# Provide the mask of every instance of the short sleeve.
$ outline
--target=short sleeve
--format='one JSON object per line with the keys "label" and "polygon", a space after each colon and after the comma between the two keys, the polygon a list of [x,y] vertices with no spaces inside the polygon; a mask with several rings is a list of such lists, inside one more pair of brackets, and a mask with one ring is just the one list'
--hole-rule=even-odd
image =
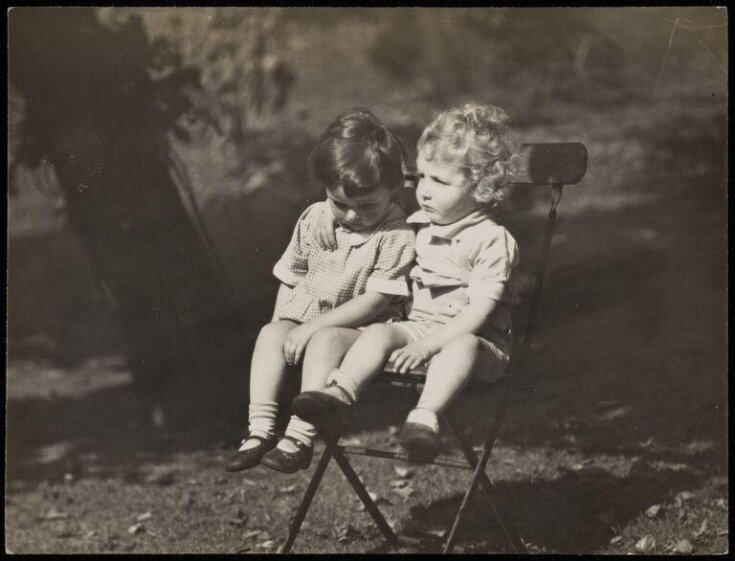
{"label": "short sleeve", "polygon": [[513,289],[511,277],[518,262],[519,256],[516,241],[505,228],[497,226],[482,239],[478,241],[478,250],[470,263],[471,267],[467,291],[469,298],[487,298],[497,301],[505,301],[509,303],[514,303],[515,294],[509,294]]}
{"label": "short sleeve", "polygon": [[410,292],[407,281],[408,275],[414,263],[415,255],[415,235],[411,227],[404,222],[400,222],[389,226],[387,230],[382,233],[378,254],[372,271],[367,281],[366,290],[397,296],[409,296]]}
{"label": "short sleeve", "polygon": [[273,273],[282,283],[292,286],[297,285],[308,272],[308,261],[312,232],[312,223],[318,214],[321,203],[315,203],[306,209],[298,219],[291,239],[285,251],[274,267]]}

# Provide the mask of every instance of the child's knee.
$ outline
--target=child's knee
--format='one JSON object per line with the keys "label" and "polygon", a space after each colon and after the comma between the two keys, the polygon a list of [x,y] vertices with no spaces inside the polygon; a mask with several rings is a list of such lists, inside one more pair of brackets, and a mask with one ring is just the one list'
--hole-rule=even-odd
{"label": "child's knee", "polygon": [[314,348],[325,347],[330,347],[340,340],[340,330],[335,328],[322,328],[315,333],[309,342],[309,347]]}
{"label": "child's knee", "polygon": [[468,357],[474,360],[478,355],[481,349],[481,342],[479,338],[473,334],[469,333],[457,335],[451,339],[449,341],[442,350],[442,352],[448,355]]}
{"label": "child's knee", "polygon": [[384,324],[374,324],[365,328],[361,337],[365,343],[378,350],[386,351],[394,347],[395,347],[395,336],[393,328],[391,326]]}
{"label": "child's knee", "polygon": [[289,330],[290,326],[285,322],[281,321],[277,321],[266,324],[262,327],[259,333],[258,342],[262,344],[282,344]]}

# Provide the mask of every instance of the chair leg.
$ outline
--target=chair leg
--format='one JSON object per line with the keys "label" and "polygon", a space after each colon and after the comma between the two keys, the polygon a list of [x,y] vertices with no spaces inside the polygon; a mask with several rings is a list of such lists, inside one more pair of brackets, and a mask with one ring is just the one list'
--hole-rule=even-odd
{"label": "chair leg", "polygon": [[[482,491],[493,513],[513,550],[517,553],[526,553],[527,551],[517,529],[508,519],[504,519],[497,505],[497,501],[492,497],[495,495],[494,488],[484,469],[489,457],[488,453],[481,470],[477,471],[478,463],[478,458],[470,444],[462,438],[451,420],[446,415],[444,419],[459,443],[462,451],[470,466],[475,469],[470,488],[457,514],[453,525],[446,542],[445,552],[453,546],[456,530],[459,525],[459,520],[469,500],[469,497],[479,482]],[[494,443],[494,439],[491,443],[486,443],[486,448],[491,448]],[[447,537],[445,532],[443,539]]]}
{"label": "chair leg", "polygon": [[390,545],[394,546],[398,546],[398,537],[383,516],[369,495],[358,475],[354,471],[349,462],[342,452],[337,446],[337,440],[329,437],[325,437],[326,444],[340,468],[380,530]]}
{"label": "chair leg", "polygon": [[290,524],[287,538],[279,550],[279,553],[289,553],[294,542],[300,530],[301,526],[323,477],[327,466],[332,457],[332,450],[328,445],[324,451],[315,470],[299,507]]}

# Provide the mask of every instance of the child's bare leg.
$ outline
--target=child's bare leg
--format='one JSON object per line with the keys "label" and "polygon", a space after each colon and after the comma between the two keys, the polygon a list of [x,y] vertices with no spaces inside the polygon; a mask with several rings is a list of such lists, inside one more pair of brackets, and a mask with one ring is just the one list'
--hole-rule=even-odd
{"label": "child's bare leg", "polygon": [[361,335],[360,331],[356,329],[339,327],[321,329],[310,340],[306,350],[303,364],[302,375],[301,391],[307,391],[323,389],[326,385],[328,376],[332,369],[339,367],[346,354]]}
{"label": "child's bare leg", "polygon": [[[283,344],[287,335],[298,324],[285,320],[268,323],[261,330],[256,342],[251,361],[250,384],[249,428],[250,434],[264,438],[268,438],[274,436],[277,410],[277,400],[286,375],[286,364],[283,352]],[[240,449],[254,448],[261,443],[258,439],[248,439]]]}
{"label": "child's bare leg", "polygon": [[339,368],[329,378],[337,383],[339,388],[327,388],[327,392],[345,401],[347,396],[354,402],[362,390],[375,376],[381,372],[392,351],[408,344],[411,340],[407,332],[393,325],[387,324],[374,324],[366,328],[347,352]]}
{"label": "child's bare leg", "polygon": [[416,422],[427,425],[438,431],[438,424],[437,415],[447,407],[472,377],[475,372],[481,369],[493,368],[493,361],[498,360],[482,343],[474,334],[462,334],[451,339],[431,361],[427,370],[426,382],[416,407],[409,415],[406,422]]}
{"label": "child's bare leg", "polygon": [[[326,386],[327,378],[332,370],[339,366],[346,353],[360,335],[360,330],[348,328],[335,327],[320,330],[312,337],[307,346],[305,353],[302,370],[301,391],[323,390]],[[307,422],[293,414],[285,431],[285,436],[298,440],[310,447],[316,435],[316,429],[313,424]],[[278,447],[286,452],[297,453],[296,445],[288,439],[283,439],[278,443]]]}
{"label": "child's bare leg", "polygon": [[478,369],[493,367],[493,361],[497,359],[478,337],[472,334],[464,334],[453,337],[432,359],[427,370],[426,381],[417,405],[409,414],[398,438],[404,448],[411,452],[431,459],[442,450],[439,435],[438,414],[449,405]]}

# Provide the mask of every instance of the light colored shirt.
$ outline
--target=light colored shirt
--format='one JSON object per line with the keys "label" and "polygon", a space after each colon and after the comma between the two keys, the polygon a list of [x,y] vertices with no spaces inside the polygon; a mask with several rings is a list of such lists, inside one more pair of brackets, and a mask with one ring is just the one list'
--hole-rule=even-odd
{"label": "light colored shirt", "polygon": [[451,224],[439,225],[432,223],[421,209],[410,216],[406,221],[419,227],[416,237],[416,264],[410,272],[412,283],[412,300],[409,305],[409,320],[433,323],[439,325],[445,324],[472,303],[473,299],[488,298],[498,303],[479,334],[503,346],[508,353],[512,344],[512,329],[511,306],[518,303],[518,279],[515,273],[519,257],[517,245],[514,239],[504,227],[497,224],[485,210],[479,209]]}
{"label": "light colored shirt", "polygon": [[338,226],[335,230],[338,248],[331,252],[321,248],[314,236],[317,221],[326,202],[318,202],[307,208],[298,220],[291,240],[286,250],[273,269],[274,275],[282,282],[294,288],[278,309],[279,318],[302,322],[309,321],[370,290],[396,297],[383,312],[368,321],[379,322],[402,318],[403,307],[401,298],[410,295],[407,278],[415,256],[414,247],[415,235],[411,227],[407,225],[405,212],[396,203],[392,203],[383,221],[370,232],[353,232]]}

